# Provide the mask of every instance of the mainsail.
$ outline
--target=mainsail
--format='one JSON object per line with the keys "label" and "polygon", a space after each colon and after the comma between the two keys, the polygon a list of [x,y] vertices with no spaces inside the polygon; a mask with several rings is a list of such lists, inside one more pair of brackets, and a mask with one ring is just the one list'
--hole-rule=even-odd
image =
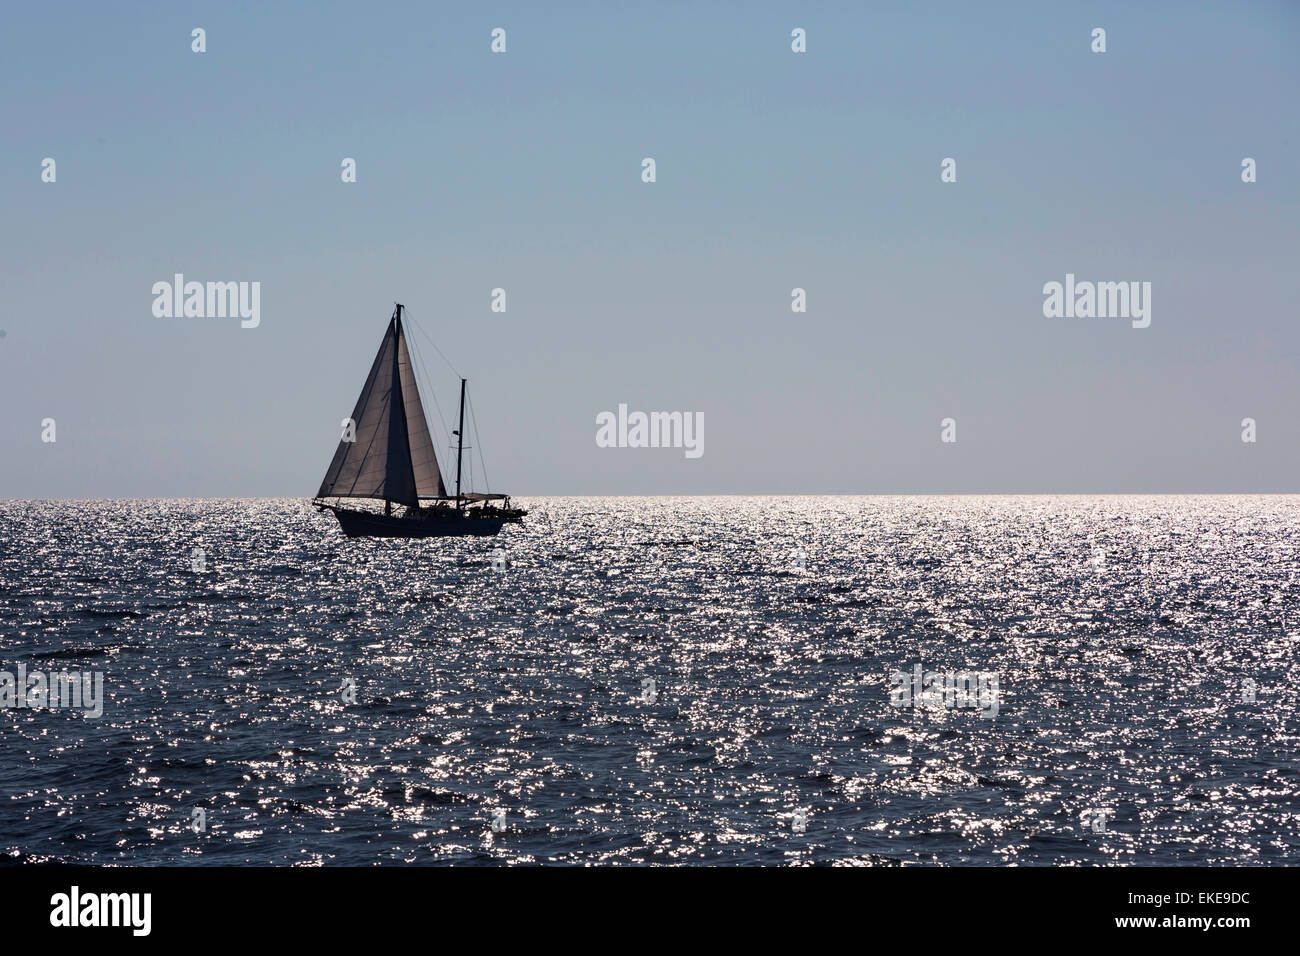
{"label": "mainsail", "polygon": [[316,497],[359,497],[376,498],[416,507],[420,497],[447,497],[423,410],[402,326],[400,304],[394,314],[351,417],[355,427],[355,441],[341,440]]}

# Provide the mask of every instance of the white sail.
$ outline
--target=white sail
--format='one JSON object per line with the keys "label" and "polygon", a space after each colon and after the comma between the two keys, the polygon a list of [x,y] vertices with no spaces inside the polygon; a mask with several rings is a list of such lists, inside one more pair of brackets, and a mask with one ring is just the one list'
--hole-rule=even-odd
{"label": "white sail", "polygon": [[354,434],[341,440],[316,497],[362,497],[375,498],[416,507],[420,495],[445,495],[445,490],[426,422],[400,320],[400,310],[395,311],[353,412]]}
{"label": "white sail", "polygon": [[427,497],[432,496],[445,497],[446,493],[417,385],[400,317],[397,322],[398,362],[412,465],[417,495]]}

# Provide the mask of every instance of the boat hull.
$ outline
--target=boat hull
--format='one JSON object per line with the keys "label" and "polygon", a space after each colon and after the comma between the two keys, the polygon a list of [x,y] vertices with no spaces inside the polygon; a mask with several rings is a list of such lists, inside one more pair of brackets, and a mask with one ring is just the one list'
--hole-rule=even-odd
{"label": "boat hull", "polygon": [[507,519],[489,516],[467,517],[459,513],[410,516],[404,515],[388,515],[372,512],[335,507],[331,508],[345,535],[351,538],[362,537],[417,538],[454,536],[493,536],[499,533]]}

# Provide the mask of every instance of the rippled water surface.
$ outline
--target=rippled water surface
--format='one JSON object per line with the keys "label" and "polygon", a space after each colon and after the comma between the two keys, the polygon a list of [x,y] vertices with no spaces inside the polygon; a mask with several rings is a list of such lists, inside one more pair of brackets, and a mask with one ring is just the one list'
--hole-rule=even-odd
{"label": "rippled water surface", "polygon": [[[532,498],[529,521],[489,540],[345,540],[332,519],[299,500],[0,502],[0,626],[4,670],[103,672],[104,716],[23,708],[0,712],[0,849],[10,861],[328,864],[550,862],[580,863],[1133,864],[1294,862],[1300,842],[1297,695],[1300,607],[1295,576],[1300,536],[1300,497]],[[979,671],[998,677],[998,712],[891,705],[890,674],[923,670]],[[509,566],[492,569],[497,546]]]}

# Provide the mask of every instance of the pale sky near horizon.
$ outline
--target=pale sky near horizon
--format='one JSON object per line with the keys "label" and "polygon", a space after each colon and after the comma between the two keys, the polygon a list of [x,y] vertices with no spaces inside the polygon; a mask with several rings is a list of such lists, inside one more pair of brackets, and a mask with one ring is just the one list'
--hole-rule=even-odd
{"label": "pale sky near horizon", "polygon": [[[1300,256],[1300,3],[919,3],[415,4],[140,3],[123,9],[80,1],[11,6],[0,39],[0,289],[0,497],[312,496],[319,484],[397,300],[468,379],[492,490],[528,494],[1300,492],[1300,336],[1295,278]],[[260,281],[260,326],[242,330],[238,319],[154,317],[152,286],[178,273],[193,281]],[[1044,318],[1042,287],[1071,273],[1081,280],[1151,282],[1151,327],[1115,318]],[[597,414],[631,408],[704,413],[704,451],[596,447]],[[446,422],[455,411],[456,377],[415,332]],[[357,159],[357,183],[340,182],[342,158]],[[807,289],[807,313],[791,313],[792,288]],[[506,29],[507,53],[490,52],[492,28]],[[956,419],[957,443],[941,443],[941,419]],[[957,182],[939,181],[944,157],[957,160]],[[791,52],[793,28],[807,30],[807,53]],[[1106,29],[1106,53],[1090,51],[1092,28]],[[1258,182],[1242,183],[1242,158],[1256,160]],[[206,29],[206,53],[191,52],[192,28]],[[657,182],[642,183],[642,158],[655,158]],[[57,182],[41,182],[43,158],[56,159]],[[507,312],[489,310],[496,287],[507,290]],[[1243,418],[1256,420],[1257,442],[1241,442]],[[56,420],[57,442],[41,441],[44,418]],[[425,398],[433,430],[444,432],[431,396]]]}

